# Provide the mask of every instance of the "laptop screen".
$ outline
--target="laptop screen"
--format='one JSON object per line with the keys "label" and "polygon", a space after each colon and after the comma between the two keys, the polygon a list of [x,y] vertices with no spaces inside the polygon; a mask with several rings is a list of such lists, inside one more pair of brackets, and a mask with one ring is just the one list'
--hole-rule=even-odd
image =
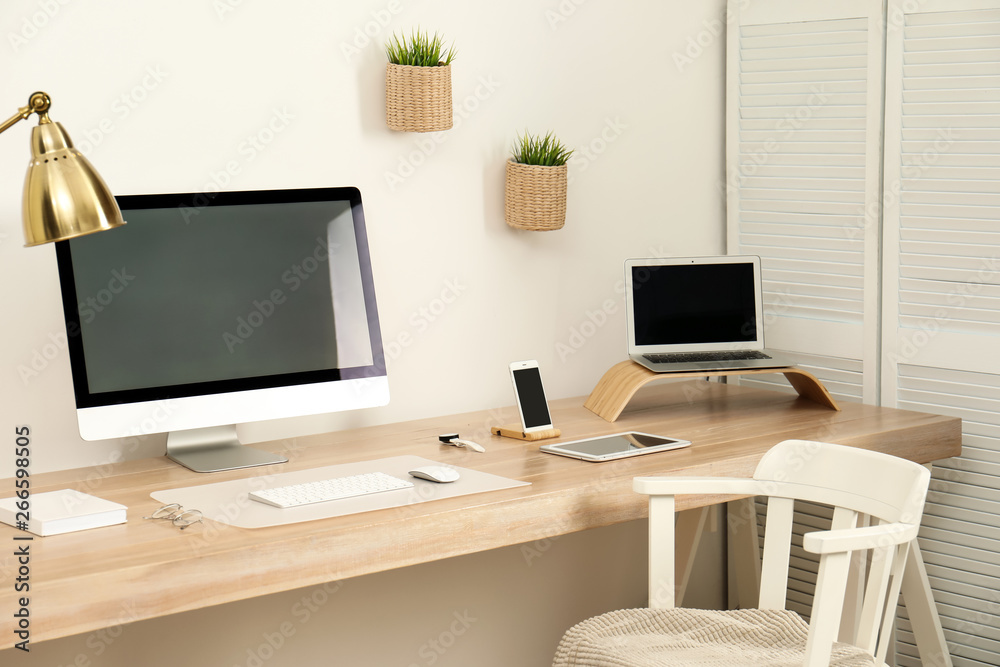
{"label": "laptop screen", "polygon": [[753,262],[695,263],[631,266],[631,297],[633,309],[633,345],[638,346],[687,345],[729,343],[753,343],[757,340],[756,307],[756,282]]}

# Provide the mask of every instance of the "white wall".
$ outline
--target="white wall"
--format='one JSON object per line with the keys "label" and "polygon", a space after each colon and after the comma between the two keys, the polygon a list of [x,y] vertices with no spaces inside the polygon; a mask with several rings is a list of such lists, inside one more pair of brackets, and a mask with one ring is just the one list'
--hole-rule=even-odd
{"label": "white wall", "polygon": [[[346,2],[205,0],[164,3],[7,0],[0,23],[0,93],[10,114],[38,88],[52,95],[51,118],[61,122],[117,194],[202,190],[222,181],[227,189],[357,185],[364,197],[384,341],[389,349],[392,402],[382,409],[254,426],[242,430],[246,440],[261,440],[512,404],[506,364],[513,359],[538,358],[550,398],[587,395],[603,372],[625,356],[623,305],[618,289],[624,258],[651,254],[711,254],[723,251],[724,205],[719,186],[723,174],[724,1],[650,0],[612,3],[581,0],[357,0]],[[32,426],[34,473],[163,454],[163,436],[150,436],[137,448],[115,441],[86,443],[78,437],[53,247],[22,249],[20,189],[28,156],[28,121],[0,136],[0,282],[7,288],[0,351],[2,424]],[[453,74],[456,128],[436,135],[394,134],[384,126],[384,39],[393,31],[418,27],[441,32],[459,48]],[[503,168],[513,136],[524,130],[552,131],[574,148],[566,228],[555,233],[512,231],[503,221]],[[0,478],[13,475],[13,456],[0,456]],[[458,285],[458,296],[442,310],[441,293]],[[270,142],[256,151],[246,142],[254,135]],[[606,318],[599,314],[609,299],[615,308]]]}
{"label": "white wall", "polygon": [[[625,257],[658,254],[716,253],[722,251],[723,56],[722,2],[474,2],[454,0],[266,3],[229,0],[166,3],[19,0],[5,4],[0,55],[5,110],[11,113],[37,88],[53,96],[52,118],[63,124],[117,194],[205,190],[220,181],[229,189],[357,185],[364,196],[384,341],[390,353],[391,403],[387,408],[243,429],[250,441],[511,404],[506,362],[537,357],[551,398],[588,394],[602,373],[624,355],[624,325],[619,284]],[[118,442],[84,443],[77,432],[53,247],[21,248],[20,199],[32,118],[0,137],[0,280],[7,288],[0,367],[5,424],[29,424],[35,433],[34,472],[106,463],[122,448]],[[440,31],[459,48],[453,74],[457,127],[434,135],[390,132],[384,125],[384,38],[417,27]],[[578,152],[571,168],[567,226],[558,232],[536,233],[511,230],[503,221],[503,167],[514,135],[526,129],[555,132]],[[129,458],[161,455],[163,435],[123,452]],[[601,327],[588,324],[598,315],[609,298],[617,308]],[[458,297],[442,310],[441,293],[457,285]],[[0,457],[0,478],[13,474],[11,457]],[[259,152],[247,140],[254,135],[267,142]]]}

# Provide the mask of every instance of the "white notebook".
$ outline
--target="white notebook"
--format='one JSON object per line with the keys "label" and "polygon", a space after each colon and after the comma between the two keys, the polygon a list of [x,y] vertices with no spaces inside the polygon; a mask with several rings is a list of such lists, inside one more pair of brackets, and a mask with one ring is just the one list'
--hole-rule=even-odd
{"label": "white notebook", "polygon": [[[53,535],[99,527],[125,523],[127,508],[123,505],[70,489],[54,491],[30,495],[29,521],[27,523],[27,531],[40,536]],[[17,503],[20,499],[12,497],[0,499],[0,521],[9,525],[18,526],[18,521],[23,520],[23,516],[18,517]]]}

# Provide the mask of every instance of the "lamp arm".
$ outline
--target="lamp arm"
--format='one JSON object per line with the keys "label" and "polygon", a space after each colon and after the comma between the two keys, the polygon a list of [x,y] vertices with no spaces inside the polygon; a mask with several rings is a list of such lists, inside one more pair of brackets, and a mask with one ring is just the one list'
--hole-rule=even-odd
{"label": "lamp arm", "polygon": [[11,117],[0,124],[0,133],[5,131],[18,122],[26,119],[33,113],[39,114],[41,123],[51,122],[46,114],[51,104],[51,100],[47,94],[43,92],[36,92],[31,95],[27,106],[21,108]]}

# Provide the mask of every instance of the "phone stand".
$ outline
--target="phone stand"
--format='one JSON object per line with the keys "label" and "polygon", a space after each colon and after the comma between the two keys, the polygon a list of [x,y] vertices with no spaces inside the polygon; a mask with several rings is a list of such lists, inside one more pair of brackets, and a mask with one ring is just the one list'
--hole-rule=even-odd
{"label": "phone stand", "polygon": [[533,441],[558,437],[561,435],[561,431],[556,428],[549,429],[527,433],[522,430],[519,424],[509,424],[502,426],[495,426],[491,428],[491,432],[495,435],[527,441]]}

